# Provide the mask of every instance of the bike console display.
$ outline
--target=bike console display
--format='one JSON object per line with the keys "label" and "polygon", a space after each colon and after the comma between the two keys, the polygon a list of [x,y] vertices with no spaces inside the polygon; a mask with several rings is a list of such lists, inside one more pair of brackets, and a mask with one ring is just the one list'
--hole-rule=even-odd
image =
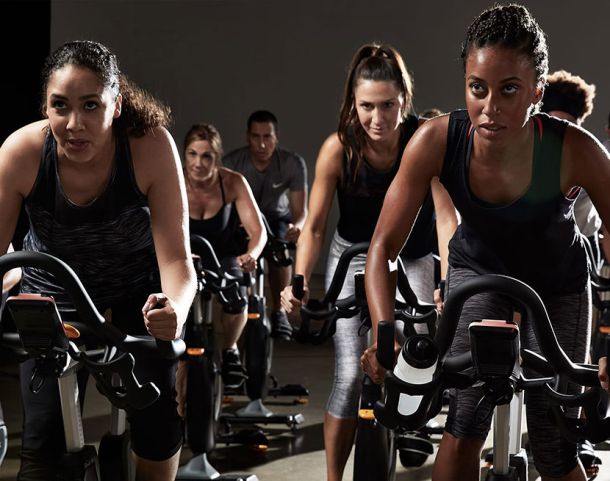
{"label": "bike console display", "polygon": [[519,375],[519,359],[520,347],[518,326],[514,323],[501,320],[483,320],[474,322],[469,325],[469,331],[473,365],[480,379],[485,379],[502,377],[516,379]]}
{"label": "bike console display", "polygon": [[9,297],[5,303],[12,315],[24,349],[32,357],[44,356],[53,350],[64,352],[68,350],[69,340],[64,331],[60,316],[53,298],[34,294],[21,294],[21,295]]}

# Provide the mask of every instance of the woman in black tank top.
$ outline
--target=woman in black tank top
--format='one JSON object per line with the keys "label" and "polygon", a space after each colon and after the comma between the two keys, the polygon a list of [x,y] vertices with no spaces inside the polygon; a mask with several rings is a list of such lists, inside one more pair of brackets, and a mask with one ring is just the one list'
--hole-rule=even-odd
{"label": "woman in black tank top", "polygon": [[[545,303],[560,343],[574,362],[583,362],[587,350],[590,301],[586,256],[572,217],[572,204],[579,185],[587,190],[606,226],[610,220],[610,197],[606,194],[610,180],[610,159],[607,152],[591,134],[575,125],[541,114],[533,114],[543,94],[548,63],[545,35],[524,6],[494,6],[481,14],[468,29],[462,52],[465,70],[467,111],[459,111],[427,121],[415,134],[405,149],[404,161],[388,192],[371,245],[366,267],[366,290],[374,330],[380,319],[393,319],[393,306],[388,303],[392,289],[387,260],[395,258],[408,235],[431,179],[439,175],[463,218],[450,244],[448,288],[453,288],[452,273],[459,280],[483,273],[498,273],[520,278],[536,289]],[[433,472],[433,480],[478,480],[480,455],[488,425],[481,432],[474,416],[479,398],[464,390],[453,395],[448,418]],[[548,402],[542,395],[528,400],[526,404],[531,447],[536,467],[544,479],[585,480],[576,453],[576,445],[565,440],[547,418]],[[467,307],[473,312],[484,312],[487,319],[506,319],[505,314],[491,297],[479,297]],[[467,331],[468,314],[464,312],[451,348],[469,349]],[[378,382],[383,374],[371,348],[363,358],[365,370]],[[568,316],[566,307],[575,306]]]}
{"label": "woman in black tank top", "polygon": [[[224,269],[231,274],[239,276],[241,272],[252,272],[267,240],[267,236],[259,209],[245,178],[240,174],[219,165],[223,152],[220,134],[214,126],[209,124],[194,124],[185,136],[184,147],[185,174],[189,207],[189,218],[190,232],[206,238],[211,244]],[[247,320],[245,307],[243,312],[238,314],[230,314],[223,312],[222,319],[224,330],[222,375],[225,385],[238,388],[244,379],[237,349],[237,343]],[[248,236],[246,252],[239,248],[239,242],[235,237],[240,221]]]}
{"label": "woman in black tank top", "polygon": [[[304,275],[306,293],[307,283],[322,247],[329,213],[334,195],[338,196],[340,216],[327,264],[327,281],[333,275],[337,260],[343,250],[353,243],[370,240],[388,187],[400,166],[403,147],[418,127],[418,119],[408,114],[411,107],[412,89],[411,81],[400,54],[390,46],[371,44],[360,48],[352,61],[346,84],[338,131],[326,140],[319,153],[309,204],[308,216],[299,240],[294,273]],[[328,402],[324,431],[328,481],[340,481],[353,443],[357,422],[358,402],[362,376],[360,357],[366,345],[364,337],[358,335],[358,318],[339,320],[333,340],[337,357],[333,388]],[[428,287],[430,302],[434,286],[431,233],[434,227],[432,199],[420,215],[421,224],[416,230],[419,238],[418,245],[408,249],[412,256],[407,263],[413,278],[422,278],[422,292]],[[437,180],[425,186],[434,198],[439,229],[439,237],[448,240],[457,222],[451,203]],[[343,298],[353,293],[353,271],[364,266],[364,255],[352,261],[344,288],[339,297]],[[282,291],[282,305],[289,313],[300,305],[289,286]]]}
{"label": "woman in black tank top", "polygon": [[[113,325],[132,334],[149,334],[166,341],[180,337],[196,288],[196,280],[189,251],[186,196],[179,158],[175,154],[174,142],[166,128],[170,123],[169,109],[129,81],[120,73],[116,56],[104,45],[90,41],[74,41],[62,45],[47,57],[42,76],[45,119],[28,125],[13,133],[0,149],[0,252],[6,252],[23,202],[31,221],[23,249],[50,253],[60,258],[74,269],[100,312],[111,312]],[[129,413],[131,442],[138,478],[152,481],[175,479],[182,442],[181,421],[177,413],[174,388],[176,365],[174,361],[150,361],[145,366],[135,354],[139,382],[153,381],[161,391],[159,399],[145,409]],[[32,394],[28,388],[34,363],[27,361],[20,365],[24,419],[19,479],[56,479],[64,443],[62,420],[56,380],[48,378],[38,395]],[[62,308],[69,300],[55,278],[44,272],[24,268],[21,291],[50,293]]]}

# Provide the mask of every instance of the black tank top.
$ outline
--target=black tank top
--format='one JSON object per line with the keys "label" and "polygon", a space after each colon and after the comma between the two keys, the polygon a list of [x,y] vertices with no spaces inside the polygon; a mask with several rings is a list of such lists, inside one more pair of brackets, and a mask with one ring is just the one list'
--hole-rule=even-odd
{"label": "black tank top", "polygon": [[[107,187],[97,198],[85,206],[76,205],[65,196],[61,186],[58,170],[56,142],[50,131],[45,140],[39,171],[31,193],[25,199],[26,208],[30,221],[29,230],[24,240],[24,250],[44,252],[56,256],[68,264],[77,274],[97,307],[103,309],[119,300],[131,297],[146,290],[151,293],[160,291],[159,275],[151,230],[150,213],[145,195],[141,193],[136,183],[128,140],[126,134],[117,134],[116,151],[113,168]],[[23,273],[22,292],[36,293],[41,292],[53,296],[60,307],[65,308],[72,306],[67,295],[51,274],[38,269],[26,268]]]}
{"label": "black tank top", "polygon": [[[381,171],[373,168],[365,159],[361,162],[355,180],[353,174],[349,174],[347,153],[343,156],[342,177],[337,187],[337,193],[340,213],[337,230],[341,237],[351,243],[370,241],[372,237],[383,203],[385,195],[400,166],[400,161],[405,147],[418,126],[418,118],[409,115],[402,128],[397,159],[387,171]],[[422,257],[433,251],[435,239],[434,207],[430,190],[428,191],[403,253],[404,257],[413,259]]]}
{"label": "black tank top", "polygon": [[222,199],[222,206],[218,212],[212,217],[207,219],[197,219],[190,217],[189,222],[190,232],[201,236],[208,240],[214,249],[216,256],[220,259],[233,253],[233,217],[237,214],[233,212],[232,203],[227,204],[226,201],[223,183],[221,174],[219,172],[219,181]]}
{"label": "black tank top", "polygon": [[480,273],[493,273],[513,276],[527,283],[542,295],[583,292],[588,278],[588,266],[583,244],[574,222],[572,205],[579,189],[574,189],[567,198],[560,189],[560,167],[563,140],[567,123],[544,114],[538,114],[533,117],[535,136],[531,185],[523,196],[509,204],[490,204],[477,199],[471,191],[469,184],[469,163],[474,133],[467,112],[462,110],[451,113],[449,121],[447,146],[441,179],[462,217],[462,221],[450,242],[449,262],[451,266],[471,268]]}

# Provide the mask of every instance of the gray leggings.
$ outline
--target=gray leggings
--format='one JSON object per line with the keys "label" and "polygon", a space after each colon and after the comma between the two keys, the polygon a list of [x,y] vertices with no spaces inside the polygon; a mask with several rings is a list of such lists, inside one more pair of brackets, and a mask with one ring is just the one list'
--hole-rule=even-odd
{"label": "gray leggings", "polygon": [[[358,336],[358,329],[360,322],[360,316],[347,319],[338,319],[336,326],[336,332],[333,337],[335,352],[335,369],[333,386],[327,405],[327,412],[334,417],[342,419],[354,419],[357,415],[363,374],[360,365],[360,358],[368,344],[367,336]],[[433,302],[434,284],[434,258],[430,255],[404,263],[411,287],[421,301]],[[330,247],[326,272],[325,287],[327,290],[333,276],[341,253],[352,244],[343,239],[336,232]],[[360,255],[352,259],[339,299],[347,297],[354,293],[354,273],[364,270],[366,259],[365,255]]]}
{"label": "gray leggings", "polygon": [[[577,452],[576,445],[566,440],[549,418],[549,403],[541,391],[528,391],[525,398],[528,434],[536,468],[540,474],[552,477],[562,477],[577,466]],[[581,293],[550,297],[543,299],[553,326],[558,342],[571,360],[581,363],[585,361],[585,355],[588,350],[590,335],[591,296],[589,286]],[[450,404],[445,430],[457,438],[485,440],[490,427],[491,417],[486,416],[494,407],[483,403],[476,410],[477,404],[483,396],[482,388],[470,388],[461,390],[450,390]],[[469,351],[468,325],[474,320],[489,319],[512,319],[512,312],[505,298],[496,294],[479,294],[469,299],[464,306],[450,351],[451,355]],[[448,294],[463,281],[478,274],[469,269],[459,268],[450,268],[447,277]],[[534,333],[525,320],[520,329],[522,346],[540,353]],[[578,417],[578,409],[567,412],[570,416]],[[570,392],[578,392],[573,385]]]}

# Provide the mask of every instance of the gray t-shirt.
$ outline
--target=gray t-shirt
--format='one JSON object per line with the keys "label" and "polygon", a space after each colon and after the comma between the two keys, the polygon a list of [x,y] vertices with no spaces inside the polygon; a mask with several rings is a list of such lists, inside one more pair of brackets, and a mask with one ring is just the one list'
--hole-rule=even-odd
{"label": "gray t-shirt", "polygon": [[264,171],[257,170],[251,160],[250,150],[248,146],[234,150],[223,157],[223,165],[242,174],[248,182],[260,209],[268,220],[283,219],[291,219],[291,213],[288,192],[299,192],[307,190],[307,171],[304,159],[297,154],[277,147],[269,165]]}

